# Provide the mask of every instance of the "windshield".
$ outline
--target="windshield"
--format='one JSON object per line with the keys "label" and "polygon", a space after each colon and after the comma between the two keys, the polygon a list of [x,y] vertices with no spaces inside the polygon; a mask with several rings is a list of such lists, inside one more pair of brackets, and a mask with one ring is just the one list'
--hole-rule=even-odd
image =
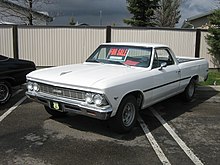
{"label": "windshield", "polygon": [[152,48],[139,47],[131,46],[124,46],[106,45],[102,45],[85,61],[88,62],[95,62],[107,64],[111,64],[124,65],[140,67],[145,67],[145,68],[149,67],[150,63],[151,56],[152,52]]}

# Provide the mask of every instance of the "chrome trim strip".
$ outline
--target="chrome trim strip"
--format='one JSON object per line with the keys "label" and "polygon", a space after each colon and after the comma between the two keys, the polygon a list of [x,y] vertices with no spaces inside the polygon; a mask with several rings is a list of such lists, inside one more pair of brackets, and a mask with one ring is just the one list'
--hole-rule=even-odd
{"label": "chrome trim strip", "polygon": [[36,83],[39,85],[40,89],[39,93],[42,93],[51,95],[55,96],[68,98],[76,100],[80,100],[84,101],[85,99],[85,91],[75,90],[76,89],[71,89],[55,86],[45,84],[41,83]]}
{"label": "chrome trim strip", "polygon": [[[62,98],[46,94],[41,94],[29,92],[27,90],[26,94],[29,98],[34,100],[38,102],[47,106],[50,106],[50,102],[52,101],[59,102],[64,110],[65,111],[73,112],[74,113],[92,117],[95,118],[103,120],[105,120],[109,118],[112,112],[112,109],[110,105],[109,105],[102,107],[98,107],[94,105],[89,105],[86,103],[81,101],[64,98]],[[72,109],[71,107],[72,105]],[[75,110],[74,108],[75,106]],[[80,110],[77,110],[78,109]]]}

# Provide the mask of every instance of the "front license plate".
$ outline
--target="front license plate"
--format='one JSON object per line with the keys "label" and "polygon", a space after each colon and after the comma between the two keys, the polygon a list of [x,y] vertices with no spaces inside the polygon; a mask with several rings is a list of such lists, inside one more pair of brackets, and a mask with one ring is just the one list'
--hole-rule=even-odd
{"label": "front license plate", "polygon": [[51,108],[53,108],[53,109],[58,111],[62,111],[62,109],[61,105],[57,102],[51,102]]}

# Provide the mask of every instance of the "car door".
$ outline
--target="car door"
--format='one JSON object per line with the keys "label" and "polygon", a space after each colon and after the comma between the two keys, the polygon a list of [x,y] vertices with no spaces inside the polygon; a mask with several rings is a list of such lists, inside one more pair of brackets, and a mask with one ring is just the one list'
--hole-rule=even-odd
{"label": "car door", "polygon": [[[180,83],[179,81],[180,79],[180,70],[178,66],[179,65],[176,65],[175,61],[172,56],[168,48],[156,48],[155,51],[153,63],[151,73],[152,71],[154,85],[153,90],[153,100],[156,102],[165,98],[167,98],[172,95],[176,93],[178,91]],[[164,65],[163,66],[163,67],[160,66]]]}

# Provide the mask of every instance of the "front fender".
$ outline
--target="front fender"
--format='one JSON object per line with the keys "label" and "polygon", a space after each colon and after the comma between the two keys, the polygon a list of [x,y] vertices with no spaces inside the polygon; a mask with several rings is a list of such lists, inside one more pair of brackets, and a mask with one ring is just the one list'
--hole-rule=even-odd
{"label": "front fender", "polygon": [[105,93],[108,101],[112,107],[112,112],[111,117],[115,116],[117,112],[119,106],[124,97],[125,97],[130,94],[132,94],[136,92],[141,93],[143,97],[144,96],[143,92],[139,89],[133,89],[129,88],[131,89],[120,87],[122,86],[119,86],[115,87],[105,90]]}
{"label": "front fender", "polygon": [[12,85],[15,83],[15,79],[12,77],[7,77],[9,76],[5,77],[0,77],[0,81],[6,81]]}

